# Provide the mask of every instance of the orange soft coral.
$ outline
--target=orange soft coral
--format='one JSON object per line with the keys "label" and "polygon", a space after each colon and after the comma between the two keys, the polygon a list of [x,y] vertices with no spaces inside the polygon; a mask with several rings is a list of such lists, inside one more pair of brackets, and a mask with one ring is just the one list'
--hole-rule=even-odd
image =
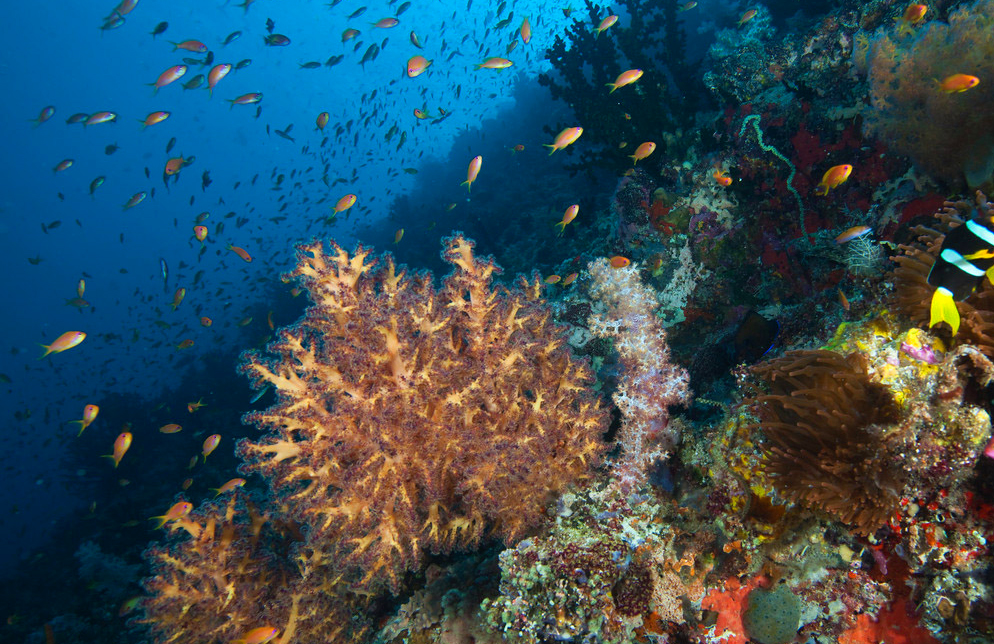
{"label": "orange soft coral", "polygon": [[[954,187],[960,187],[965,179],[973,186],[990,180],[994,157],[994,112],[990,109],[994,92],[994,0],[980,0],[962,6],[949,14],[948,23],[934,20],[912,37],[895,32],[883,35],[870,46],[869,65],[870,94],[872,109],[866,114],[866,123],[870,132],[886,142],[894,151],[908,156],[924,171]],[[940,90],[938,82],[956,73],[973,75],[982,79],[979,85],[962,93],[947,93]]]}
{"label": "orange soft coral", "polygon": [[172,525],[173,536],[165,543],[152,546],[144,554],[152,569],[152,576],[142,582],[149,595],[141,604],[145,615],[137,621],[148,626],[158,640],[178,644],[217,644],[233,642],[255,628],[267,626],[279,630],[279,644],[295,641],[345,641],[345,631],[350,630],[349,637],[358,635],[364,628],[361,618],[354,618],[343,597],[321,592],[321,581],[307,574],[307,568],[280,557],[295,540],[295,531],[277,526],[236,492],[226,504],[210,503]]}
{"label": "orange soft coral", "polygon": [[259,442],[242,442],[243,470],[264,475],[287,516],[309,527],[299,557],[311,566],[333,570],[335,579],[369,591],[399,587],[402,573],[419,568],[425,552],[447,552],[476,544],[489,533],[513,542],[541,522],[548,503],[566,484],[584,479],[601,456],[608,415],[588,388],[592,375],[587,366],[573,358],[540,295],[543,287],[537,275],[510,290],[491,283],[498,266],[474,256],[472,243],[460,236],[446,240],[443,257],[456,268],[436,291],[430,275],[410,275],[398,269],[389,255],[377,261],[361,246],[351,255],[335,244],[327,254],[319,242],[298,249],[299,265],[292,275],[300,278],[314,303],[297,325],[281,330],[269,349],[274,359],[250,352],[242,369],[257,388],[273,385],[279,398],[273,407],[245,418],[268,432]]}

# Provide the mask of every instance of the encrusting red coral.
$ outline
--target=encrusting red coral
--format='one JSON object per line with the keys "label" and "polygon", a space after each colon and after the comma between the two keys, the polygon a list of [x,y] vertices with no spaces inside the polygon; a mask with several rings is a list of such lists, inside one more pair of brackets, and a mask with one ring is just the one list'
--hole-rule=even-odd
{"label": "encrusting red coral", "polygon": [[510,290],[492,285],[495,263],[473,257],[473,243],[459,236],[445,240],[443,257],[456,268],[436,291],[430,275],[399,272],[389,254],[377,261],[361,246],[351,255],[333,243],[331,253],[325,253],[320,242],[300,247],[295,271],[314,302],[298,325],[280,330],[269,349],[274,358],[248,352],[242,369],[258,389],[269,384],[277,391],[277,403],[265,411],[249,413],[244,420],[270,432],[259,441],[239,444],[244,473],[258,472],[268,480],[281,511],[308,529],[298,557],[313,568],[325,568],[334,580],[373,594],[386,587],[396,592],[404,572],[420,568],[425,552],[446,552],[474,545],[490,533],[512,543],[542,521],[547,505],[566,484],[584,480],[605,449],[601,437],[607,427],[607,413],[587,387],[593,377],[588,367],[571,356],[561,329],[550,321],[537,274]]}

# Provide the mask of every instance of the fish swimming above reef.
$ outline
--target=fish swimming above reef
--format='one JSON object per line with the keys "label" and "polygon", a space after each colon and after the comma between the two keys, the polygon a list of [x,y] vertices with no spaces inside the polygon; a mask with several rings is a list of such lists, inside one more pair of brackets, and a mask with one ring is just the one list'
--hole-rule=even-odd
{"label": "fish swimming above reef", "polygon": [[929,327],[942,322],[949,324],[955,337],[961,320],[955,302],[964,300],[976,291],[982,284],[985,277],[994,281],[994,217],[981,215],[978,211],[977,216],[947,233],[942,243],[940,252],[927,277],[928,284],[936,288],[931,300]]}

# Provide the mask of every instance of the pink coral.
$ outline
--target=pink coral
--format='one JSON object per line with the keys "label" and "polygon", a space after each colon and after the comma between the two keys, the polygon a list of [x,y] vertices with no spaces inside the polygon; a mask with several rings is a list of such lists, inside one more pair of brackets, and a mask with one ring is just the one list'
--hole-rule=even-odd
{"label": "pink coral", "polygon": [[624,451],[615,469],[617,480],[623,490],[639,484],[645,480],[647,469],[658,460],[667,458],[679,441],[679,432],[669,420],[668,406],[686,404],[690,397],[687,371],[671,362],[664,328],[656,313],[659,303],[653,290],[640,281],[637,263],[617,269],[602,257],[587,266],[592,279],[591,296],[603,305],[590,316],[589,324],[593,335],[613,338],[624,372],[613,398],[623,417],[623,423],[617,438]]}

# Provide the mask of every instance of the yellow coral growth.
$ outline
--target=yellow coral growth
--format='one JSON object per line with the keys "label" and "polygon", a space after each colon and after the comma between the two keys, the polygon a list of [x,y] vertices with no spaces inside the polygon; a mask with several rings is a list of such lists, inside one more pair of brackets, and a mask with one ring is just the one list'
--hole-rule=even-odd
{"label": "yellow coral growth", "polygon": [[242,369],[258,388],[268,384],[277,391],[277,404],[245,418],[269,433],[258,442],[239,445],[247,470],[262,473],[293,519],[309,526],[303,560],[328,567],[353,587],[373,590],[386,584],[396,591],[404,571],[418,569],[426,551],[443,552],[474,545],[490,533],[512,542],[540,523],[547,505],[565,485],[584,479],[605,450],[600,437],[607,427],[607,415],[587,386],[593,376],[586,365],[572,358],[540,295],[542,286],[537,275],[510,290],[492,285],[498,266],[475,257],[472,242],[458,236],[446,241],[443,255],[455,268],[437,291],[429,275],[409,275],[388,256],[378,260],[361,247],[352,255],[335,245],[326,253],[319,243],[299,248],[297,276],[315,303],[296,326],[280,330],[269,350],[274,359],[250,352]]}

